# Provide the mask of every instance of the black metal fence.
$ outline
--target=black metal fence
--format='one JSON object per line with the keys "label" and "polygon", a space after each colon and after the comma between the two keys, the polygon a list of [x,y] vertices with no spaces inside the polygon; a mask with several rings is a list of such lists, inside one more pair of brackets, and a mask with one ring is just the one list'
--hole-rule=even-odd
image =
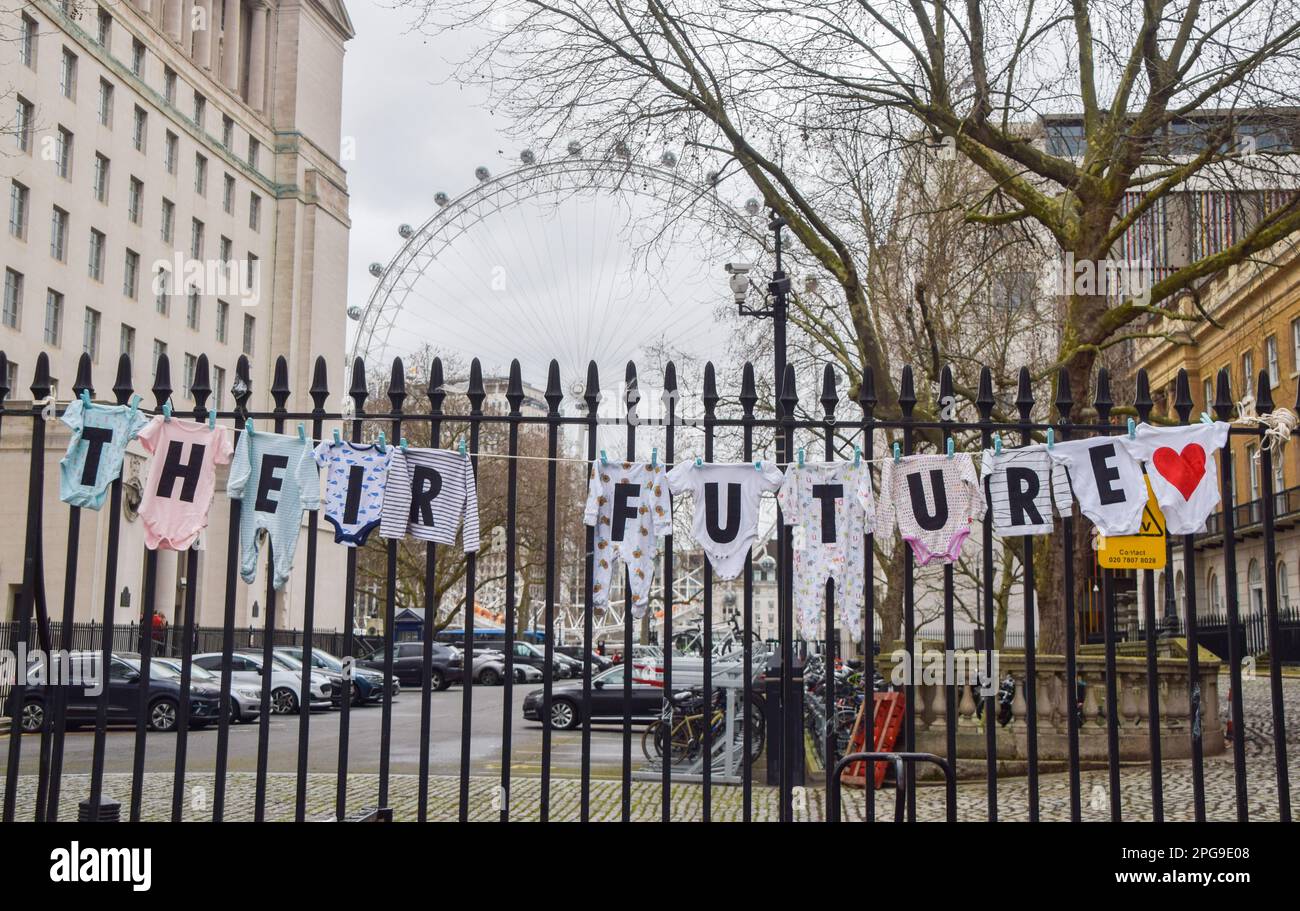
{"label": "black metal fence", "polygon": [[[825,458],[851,457],[853,440],[858,441],[865,459],[876,459],[879,439],[899,440],[904,454],[945,444],[954,434],[963,433],[987,448],[995,432],[1029,442],[1051,426],[1060,438],[1115,433],[1109,377],[1103,369],[1096,375],[1092,399],[1093,423],[1073,423],[1076,406],[1065,371],[1057,378],[1053,408],[1056,421],[1034,420],[1035,404],[1028,370],[1022,370],[1014,405],[1018,420],[994,422],[995,402],[991,373],[985,368],[973,401],[959,402],[959,410],[973,409],[975,420],[933,420],[916,414],[917,398],[911,367],[902,369],[896,412],[887,418],[878,417],[874,381],[869,371],[861,379],[856,403],[841,402],[832,370],[827,366],[817,401],[820,416],[799,397],[793,368],[785,367],[775,413],[759,413],[753,368],[746,364],[739,393],[722,407],[711,364],[705,370],[702,393],[703,421],[679,421],[674,395],[665,396],[667,417],[652,428],[627,420],[625,460],[646,458],[646,433],[655,432],[661,460],[671,467],[681,433],[701,434],[705,459],[712,458],[715,434],[726,428],[740,437],[740,459],[752,459],[756,430],[775,435],[778,462],[787,463],[798,448],[823,443]],[[507,427],[506,456],[519,454],[520,430],[527,425],[544,428],[547,444],[547,551],[545,557],[545,629],[554,629],[556,602],[556,461],[563,427],[587,427],[587,460],[596,459],[600,383],[594,363],[589,369],[580,414],[564,414],[558,365],[552,361],[545,394],[546,414],[526,415],[520,410],[524,397],[518,362],[512,365],[506,394],[509,410],[484,412],[486,392],[478,362],[473,362],[466,392],[468,412],[443,410],[448,393],[439,360],[432,363],[427,389],[429,410],[417,413],[405,411],[407,374],[400,360],[395,361],[386,391],[387,405],[367,413],[366,368],[359,360],[354,364],[349,394],[355,407],[349,415],[325,410],[330,393],[325,362],[318,358],[309,395],[314,407],[305,412],[289,412],[288,367],[283,357],[276,362],[270,395],[275,407],[268,413],[249,412],[249,363],[242,357],[236,371],[235,410],[216,415],[239,433],[248,417],[271,422],[277,432],[283,432],[287,421],[309,421],[312,438],[323,438],[326,422],[342,422],[355,442],[361,439],[363,420],[387,427],[390,440],[401,439],[404,426],[428,426],[432,432],[432,445],[440,445],[444,420],[468,427],[468,451],[477,466],[481,429],[491,424]],[[65,649],[85,644],[85,628],[73,622],[77,599],[102,599],[103,615],[93,647],[107,654],[123,645],[112,627],[123,491],[121,480],[112,483],[107,528],[107,568],[102,591],[87,591],[77,575],[80,509],[70,508],[68,541],[45,541],[42,533],[43,493],[50,479],[45,477],[45,421],[40,411],[50,392],[48,358],[42,353],[36,364],[30,410],[15,411],[3,408],[11,390],[0,387],[0,433],[14,421],[30,421],[32,454],[27,483],[29,494],[22,582],[11,641]],[[766,728],[780,738],[779,751],[788,757],[803,749],[801,720],[791,716],[799,681],[791,594],[791,540],[779,521],[780,632],[778,654],[768,668],[769,690],[780,693],[779,707]],[[1228,672],[1231,678],[1230,717],[1237,731],[1243,731],[1241,619],[1237,601],[1232,455],[1230,447],[1220,454],[1221,489],[1226,508],[1219,523],[1225,555]],[[1187,693],[1191,701],[1183,710],[1197,720],[1188,726],[1195,819],[1207,818],[1198,684],[1200,677],[1197,645],[1202,636],[1197,619],[1197,553],[1190,538],[1183,540],[1182,559],[1186,565]],[[1015,632],[1023,646],[1028,712],[1024,715],[1028,812],[1031,821],[1040,817],[1039,738],[1040,714],[1036,706],[1038,664],[1033,560],[1024,567],[1022,629]],[[1111,818],[1121,818],[1118,679],[1116,671],[1115,572],[1101,571],[1099,603],[1104,616],[1106,737]],[[42,820],[56,819],[64,766],[65,720],[57,702],[44,715],[35,806],[23,808],[23,815]],[[592,532],[587,530],[585,564],[587,610],[583,628],[582,705],[579,818],[584,821],[591,817],[592,777],[592,726],[588,718],[592,695],[593,622],[591,608]],[[1080,606],[1072,603],[1076,549],[1089,547],[1088,542],[1075,540],[1071,523],[1062,523],[1050,546],[1063,549],[1064,578],[1059,602],[1048,607],[1064,614],[1065,680],[1075,680],[1079,637],[1076,620]],[[1264,449],[1260,474],[1263,480],[1261,529],[1266,548],[1264,627],[1270,642],[1279,638],[1278,592],[1276,583],[1271,451]],[[313,511],[308,517],[304,634],[296,641],[306,649],[323,647],[343,655],[355,650],[350,622],[341,639],[324,640],[310,632],[315,622],[315,577],[317,562],[317,516]],[[1285,821],[1291,817],[1281,663],[1272,661],[1269,678],[1279,816]],[[246,633],[235,626],[238,551],[239,501],[232,501],[229,537],[226,546],[225,621],[220,630],[220,650],[227,656],[246,641]],[[418,820],[427,819],[429,802],[431,699],[428,670],[432,665],[431,636],[423,637],[424,684],[420,693]],[[213,820],[221,820],[226,812],[231,670],[228,661],[222,673],[220,714],[215,755],[216,777],[211,809]],[[458,816],[463,821],[470,817],[472,723],[476,686],[467,678],[462,687]],[[513,674],[507,672],[501,729],[500,792],[499,819],[511,819],[512,735],[516,721],[511,715]],[[513,631],[516,626],[516,528],[512,508],[505,527],[505,661],[513,661]],[[1150,763],[1152,815],[1157,821],[1164,818],[1158,686],[1149,686],[1146,712],[1151,724]],[[45,601],[43,552],[46,546],[67,546],[67,569],[61,623],[57,623]],[[626,821],[632,817],[632,747],[631,674],[623,674],[623,701],[620,817]],[[108,698],[107,686],[99,701],[90,774],[89,812],[96,816],[103,798]],[[387,698],[382,707],[377,802],[381,819],[390,815],[392,700]],[[987,518],[982,527],[981,624],[984,629],[995,629],[994,602],[993,530]],[[344,699],[339,720],[335,810],[339,819],[348,818],[349,702]],[[1076,711],[1067,711],[1069,818],[1081,818],[1079,720]],[[996,820],[999,813],[998,725],[984,724],[986,774],[981,785],[987,795],[987,819]],[[24,739],[15,723],[8,741],[3,819],[10,822],[19,816],[17,787]],[[910,550],[904,550],[902,575],[905,649],[914,654],[917,644],[915,568]],[[393,673],[394,614],[396,606],[396,541],[387,546],[384,672]],[[185,779],[189,705],[181,704],[175,748],[172,819],[181,819]],[[295,817],[305,819],[310,712],[299,714]],[[551,810],[553,751],[550,725],[543,725],[541,735],[539,817],[548,820]],[[191,655],[195,646],[195,585],[186,592],[178,646],[184,669],[182,687],[187,689]],[[1242,736],[1232,742],[1235,808],[1238,819],[1248,818],[1247,765]],[[742,604],[746,691],[760,683],[750,678],[753,618],[752,573],[746,567]],[[137,723],[129,817],[140,819],[145,750],[145,726]],[[254,819],[265,818],[269,725],[259,728]],[[206,420],[211,392],[207,357],[201,356],[190,386],[195,420]],[[263,631],[259,641],[268,665],[277,636],[277,595],[268,572]],[[781,820],[794,820],[795,771],[793,762],[781,762],[776,781]],[[950,650],[956,647],[953,567],[944,567],[943,608],[944,645]],[[146,553],[142,625],[151,629],[156,597],[157,556]],[[906,714],[899,744],[906,753],[914,752],[918,711],[916,687],[906,687]],[[554,636],[546,637],[542,718],[549,717],[554,695],[553,680]],[[173,394],[166,355],[159,358],[152,390],[158,412]],[[127,403],[133,394],[130,362],[123,356],[111,391],[119,403]],[[1189,422],[1193,405],[1186,373],[1179,373],[1174,408],[1181,423]],[[876,640],[876,587],[866,586],[862,642]],[[1150,418],[1153,406],[1145,374],[1138,374],[1133,409],[1139,420]],[[1233,403],[1227,373],[1220,371],[1214,410],[1224,420],[1231,418]],[[672,765],[664,761],[661,785],[661,819],[673,819]],[[744,820],[752,819],[754,779],[752,766],[744,762],[740,787]],[[1148,571],[1141,610],[1144,627],[1158,627],[1153,582]],[[708,637],[713,627],[711,569],[705,565],[702,627]],[[350,606],[357,593],[357,552],[347,549],[345,601]],[[629,363],[624,380],[626,413],[634,413],[638,401],[636,367]],[[142,658],[137,721],[145,717],[150,657],[146,650]],[[705,762],[701,781],[703,817],[710,819],[713,784],[710,764]],[[519,494],[517,460],[510,459],[507,467],[506,498],[513,508]],[[1144,650],[1148,680],[1155,681],[1157,665],[1156,638],[1147,636]],[[949,724],[944,768],[956,768],[957,725]],[[92,390],[91,361],[83,357],[73,391]],[[945,795],[948,820],[957,819],[956,780],[948,775]],[[674,571],[672,545],[667,541],[662,569],[665,591],[671,591]],[[906,809],[908,819],[916,819],[917,777],[908,775]],[[625,612],[622,652],[630,655],[635,638],[631,613]],[[467,594],[476,591],[476,556],[468,555],[464,584]],[[828,593],[825,639],[837,642],[836,616]],[[943,696],[948,718],[956,717],[958,695],[956,686],[946,686]],[[432,575],[439,559],[448,559],[435,544],[425,546],[427,571]],[[707,644],[704,662],[705,705],[711,705],[712,671]],[[875,552],[869,537],[864,559],[867,579],[876,579]],[[824,688],[827,715],[832,714],[838,695],[833,675]],[[661,383],[668,393],[677,392],[676,370],[669,363]],[[834,767],[828,762],[824,780],[828,797],[838,793]],[[1270,412],[1269,385],[1261,375],[1258,408]],[[673,690],[673,656],[669,652],[664,661],[665,690]],[[944,369],[938,399],[953,395],[952,374]],[[474,642],[474,614],[465,612],[465,649]],[[663,642],[673,642],[672,610],[665,611]],[[872,680],[874,655],[871,648],[864,649],[865,680]],[[1261,428],[1235,425],[1231,434],[1259,437]],[[866,815],[875,818],[873,789],[865,789]],[[10,704],[23,705],[24,685],[14,685]],[[997,710],[991,692],[984,703],[984,717],[991,719]],[[434,616],[431,587],[425,586],[425,616]],[[187,553],[189,577],[194,577],[195,551]],[[263,718],[269,707],[269,688],[262,689]],[[704,726],[705,750],[711,752],[711,727]],[[868,711],[866,743],[875,743]],[[839,817],[839,806],[828,806],[827,818]],[[4,356],[0,353],[0,377],[7,377]],[[303,667],[302,686],[308,687],[309,668]],[[836,732],[826,730],[828,747]],[[854,414],[841,413],[846,403]],[[746,722],[752,707],[746,700]],[[748,739],[751,724],[744,727]]]}

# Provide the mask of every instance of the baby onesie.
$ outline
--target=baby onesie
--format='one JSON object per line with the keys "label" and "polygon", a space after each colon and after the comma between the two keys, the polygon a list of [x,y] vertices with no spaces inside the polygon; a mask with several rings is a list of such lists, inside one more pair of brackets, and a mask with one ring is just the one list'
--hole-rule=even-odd
{"label": "baby onesie", "polygon": [[266,531],[272,550],[273,588],[282,589],[290,577],[304,510],[318,510],[320,498],[319,475],[310,442],[298,437],[260,431],[241,434],[234,458],[227,488],[228,495],[243,502],[240,518],[240,575],[249,584],[255,581],[260,531]]}
{"label": "baby onesie", "polygon": [[206,526],[216,484],[216,466],[231,463],[232,451],[228,429],[222,426],[210,428],[205,424],[174,418],[167,420],[162,416],[155,416],[137,436],[146,452],[152,454],[140,507],[138,511],[144,528],[146,548],[153,549],[185,550],[192,546]]}
{"label": "baby onesie", "polygon": [[937,454],[912,455],[899,461],[887,460],[882,474],[881,493],[881,518],[877,528],[878,533],[889,533],[896,521],[902,538],[912,549],[918,565],[925,566],[932,562],[953,563],[958,559],[962,545],[971,532],[972,523],[983,519],[985,504],[972,456],[965,452],[950,456]]}
{"label": "baby onesie", "polygon": [[741,573],[758,531],[758,509],[761,493],[778,491],[784,477],[774,462],[761,463],[761,470],[751,463],[731,464],[706,463],[698,465],[692,460],[677,465],[667,476],[669,491],[674,494],[688,493],[696,500],[691,534],[708,557],[718,577],[723,580],[736,579]]}
{"label": "baby onesie", "polygon": [[79,398],[70,403],[61,419],[72,431],[72,437],[65,455],[60,463],[60,499],[69,505],[97,510],[102,507],[110,484],[120,476],[126,446],[150,420],[136,408],[125,405],[108,406],[91,403],[87,408]]}
{"label": "baby onesie", "polygon": [[1103,536],[1133,535],[1139,531],[1147,499],[1147,489],[1138,463],[1115,436],[1057,442],[1048,452],[1054,463],[1067,469],[1072,491],[1079,503],[1081,512],[1094,524]]}
{"label": "baby onesie", "polygon": [[374,444],[361,444],[342,441],[338,443],[323,442],[314,449],[315,462],[324,471],[322,497],[325,517],[335,529],[335,541],[352,547],[364,545],[370,532],[380,525],[384,495],[392,448],[381,453]]}
{"label": "baby onesie", "polygon": [[448,450],[410,447],[404,450],[390,447],[390,459],[382,504],[381,537],[402,538],[408,534],[414,538],[453,546],[463,517],[463,549],[465,553],[476,552],[480,546],[478,503],[473,465],[468,455]]}
{"label": "baby onesie", "polygon": [[821,621],[827,578],[835,580],[835,601],[841,626],[858,639],[861,635],[861,616],[865,599],[864,552],[865,536],[874,523],[875,507],[868,464],[847,462],[805,462],[803,466],[791,465],[786,472],[777,497],[785,524],[794,526],[796,545],[793,550],[793,606],[804,640],[812,641],[824,636],[824,625]]}
{"label": "baby onesie", "polygon": [[1126,435],[1117,439],[1133,458],[1145,462],[1152,489],[1166,519],[1168,533],[1178,535],[1204,533],[1207,519],[1220,502],[1215,453],[1227,443],[1230,426],[1223,421],[1186,426],[1157,428],[1145,423],[1137,425],[1133,440]]}
{"label": "baby onesie", "polygon": [[620,559],[628,567],[632,612],[637,619],[645,615],[659,547],[654,539],[672,532],[671,500],[664,466],[625,462],[604,464],[599,458],[592,465],[583,522],[596,530],[592,581],[593,607],[608,606],[610,583],[614,564]]}
{"label": "baby onesie", "polygon": [[1065,468],[1054,468],[1045,446],[1038,445],[1003,450],[1000,454],[991,449],[983,452],[981,462],[981,477],[988,480],[989,507],[994,532],[1001,536],[1050,534],[1053,530],[1052,508],[1054,500],[1056,515],[1067,516],[1072,513],[1072,497]]}

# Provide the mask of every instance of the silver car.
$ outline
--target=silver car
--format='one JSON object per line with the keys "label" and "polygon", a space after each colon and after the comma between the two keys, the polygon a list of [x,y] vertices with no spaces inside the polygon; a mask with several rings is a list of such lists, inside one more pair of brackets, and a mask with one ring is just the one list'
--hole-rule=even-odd
{"label": "silver car", "polygon": [[[500,685],[504,680],[506,671],[504,654],[495,650],[478,649],[474,651],[474,683],[486,685]],[[537,668],[517,662],[513,667],[515,682],[521,683],[542,681],[543,675]]]}
{"label": "silver car", "polygon": [[[230,723],[255,722],[260,715],[261,687],[237,680],[232,676],[230,691]],[[196,664],[191,665],[191,676],[193,681],[220,688],[220,676]],[[153,661],[170,668],[180,675],[182,671],[182,663],[180,659],[165,657],[155,657]]]}
{"label": "silver car", "polygon": [[[251,685],[270,687],[270,706],[272,714],[296,713],[304,702],[312,709],[329,709],[331,702],[331,684],[324,678],[314,674],[311,678],[309,692],[302,693],[300,675],[272,664],[267,675],[262,674],[262,657],[260,653],[236,652],[231,656],[232,680]],[[194,664],[220,676],[224,658],[219,651],[194,656]]]}

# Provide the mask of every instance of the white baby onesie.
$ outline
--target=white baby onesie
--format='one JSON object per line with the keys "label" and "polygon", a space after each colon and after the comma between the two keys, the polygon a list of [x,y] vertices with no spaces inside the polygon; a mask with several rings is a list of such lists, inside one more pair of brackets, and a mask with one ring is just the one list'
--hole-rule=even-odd
{"label": "white baby onesie", "polygon": [[824,624],[821,620],[827,578],[835,579],[835,602],[841,627],[860,640],[862,632],[861,616],[865,600],[864,539],[875,519],[875,505],[868,464],[847,462],[807,462],[802,466],[790,465],[777,495],[785,524],[795,526],[792,581],[795,613],[804,639],[812,642],[824,636]]}
{"label": "white baby onesie", "polygon": [[1144,423],[1137,426],[1134,438],[1120,437],[1119,441],[1133,458],[1145,462],[1152,489],[1166,519],[1168,534],[1184,535],[1205,532],[1207,519],[1220,502],[1215,453],[1227,443],[1230,426],[1223,421],[1186,426],[1157,428]]}
{"label": "white baby onesie", "polygon": [[1064,468],[1055,468],[1045,446],[1038,445],[1004,450],[1000,454],[993,450],[984,450],[981,460],[981,477],[988,480],[989,510],[994,531],[1000,536],[1012,536],[1050,534],[1053,530],[1053,500],[1057,516],[1069,516],[1072,511],[1072,500],[1067,473]]}
{"label": "white baby onesie", "polygon": [[707,555],[719,579],[731,581],[740,575],[757,535],[760,497],[763,492],[775,492],[781,485],[784,475],[773,462],[736,464],[698,463],[692,460],[677,465],[667,476],[669,491],[674,494],[688,493],[696,500],[691,534]]}
{"label": "white baby onesie", "polygon": [[971,532],[972,523],[983,519],[985,504],[972,456],[966,452],[950,456],[931,454],[909,456],[897,462],[887,460],[882,474],[880,519],[877,523],[877,533],[889,534],[896,520],[902,538],[912,549],[918,565],[923,566],[935,561],[952,564],[958,559],[962,545]]}
{"label": "white baby onesie", "polygon": [[656,538],[672,533],[671,500],[663,466],[624,462],[604,464],[598,458],[592,465],[584,517],[584,523],[595,528],[592,587],[594,608],[608,605],[611,575],[617,556],[628,568],[633,617],[640,619],[646,611],[658,553]]}
{"label": "white baby onesie", "polygon": [[1138,463],[1121,444],[1118,437],[1096,437],[1088,439],[1058,442],[1048,452],[1054,463],[1067,469],[1072,491],[1079,503],[1081,512],[1094,524],[1102,536],[1132,535],[1139,531],[1147,500],[1147,489]]}

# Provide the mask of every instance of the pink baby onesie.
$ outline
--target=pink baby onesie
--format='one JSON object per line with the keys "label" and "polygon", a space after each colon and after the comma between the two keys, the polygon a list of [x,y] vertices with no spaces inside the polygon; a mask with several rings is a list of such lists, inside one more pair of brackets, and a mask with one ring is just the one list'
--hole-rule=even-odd
{"label": "pink baby onesie", "polygon": [[207,524],[216,482],[216,466],[230,463],[233,452],[227,427],[210,428],[205,424],[174,418],[168,420],[157,415],[137,436],[145,450],[152,455],[139,512],[144,526],[146,547],[152,550],[161,548],[181,551],[191,547]]}
{"label": "pink baby onesie", "polygon": [[923,566],[935,561],[952,564],[958,559],[963,542],[970,535],[972,523],[983,519],[986,506],[972,457],[967,453],[951,455],[911,455],[896,463],[887,459],[882,475],[880,506],[876,528],[877,534],[888,534],[896,520],[902,538],[912,549],[918,565]]}

